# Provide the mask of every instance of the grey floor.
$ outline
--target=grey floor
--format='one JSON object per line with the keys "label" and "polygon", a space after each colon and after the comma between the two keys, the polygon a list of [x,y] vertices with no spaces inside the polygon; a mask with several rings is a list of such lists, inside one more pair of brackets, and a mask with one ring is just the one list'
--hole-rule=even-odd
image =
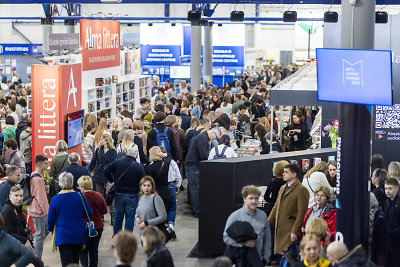
{"label": "grey floor", "polygon": [[[198,219],[193,218],[186,204],[184,203],[187,199],[187,192],[186,190],[178,194],[177,199],[177,214],[175,230],[178,237],[176,241],[170,241],[167,245],[174,259],[175,266],[202,267],[210,266],[213,260],[211,259],[186,258],[197,242],[198,238]],[[111,247],[112,227],[110,224],[110,217],[108,213],[105,217],[105,226],[99,249],[99,267],[108,267],[115,266],[115,261]],[[51,234],[46,239],[43,255],[43,260],[46,265],[53,267],[61,266],[59,252],[53,253],[51,249]],[[135,260],[132,266],[137,267],[146,266],[144,253],[142,251],[139,246]],[[137,235],[137,229],[133,230]]]}

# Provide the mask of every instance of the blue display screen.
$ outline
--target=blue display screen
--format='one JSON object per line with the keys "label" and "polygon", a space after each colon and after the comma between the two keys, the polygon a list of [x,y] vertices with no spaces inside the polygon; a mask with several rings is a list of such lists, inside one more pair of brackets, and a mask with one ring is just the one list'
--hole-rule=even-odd
{"label": "blue display screen", "polygon": [[391,51],[375,50],[358,50],[336,49],[322,49],[317,49],[317,75],[318,99],[322,101],[330,101],[361,104],[382,105],[392,105],[392,58]]}

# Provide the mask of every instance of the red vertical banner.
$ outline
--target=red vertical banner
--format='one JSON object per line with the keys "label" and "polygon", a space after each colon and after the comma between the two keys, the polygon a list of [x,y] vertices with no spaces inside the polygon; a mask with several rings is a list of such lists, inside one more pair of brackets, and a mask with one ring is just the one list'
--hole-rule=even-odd
{"label": "red vertical banner", "polygon": [[56,142],[60,139],[63,131],[63,127],[61,111],[61,98],[60,93],[61,83],[60,66],[44,65],[32,65],[32,118],[32,146],[33,158],[38,154],[42,154],[49,158],[49,162],[57,154],[55,147]]}
{"label": "red vertical banner", "polygon": [[[71,65],[32,65],[32,147],[33,157],[39,154],[45,155],[50,160],[58,154],[55,149],[55,145],[58,140],[65,140],[65,127],[67,119],[67,114],[82,110],[81,64],[73,64]],[[81,144],[68,150],[68,152],[78,152],[81,156]]]}
{"label": "red vertical banner", "polygon": [[82,49],[81,53],[82,55],[82,70],[85,71],[120,66],[120,21],[96,20],[90,20],[82,19],[80,22],[80,42]]}

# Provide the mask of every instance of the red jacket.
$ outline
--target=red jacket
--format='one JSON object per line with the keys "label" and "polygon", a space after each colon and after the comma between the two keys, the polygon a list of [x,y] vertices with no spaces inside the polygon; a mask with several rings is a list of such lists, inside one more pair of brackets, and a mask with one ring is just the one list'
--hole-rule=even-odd
{"label": "red jacket", "polygon": [[[331,234],[330,239],[331,241],[335,241],[336,225],[336,208],[331,204],[329,202],[325,208],[324,213],[322,213],[320,218],[325,220],[326,221]],[[309,208],[307,212],[303,221],[303,227],[305,228],[306,223],[315,205],[313,207]],[[325,247],[325,242],[322,241],[322,246]]]}

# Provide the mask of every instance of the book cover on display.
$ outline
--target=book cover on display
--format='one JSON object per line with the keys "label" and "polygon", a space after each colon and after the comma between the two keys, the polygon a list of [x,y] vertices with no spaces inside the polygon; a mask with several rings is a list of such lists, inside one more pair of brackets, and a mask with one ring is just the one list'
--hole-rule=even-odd
{"label": "book cover on display", "polygon": [[331,161],[335,161],[335,156],[328,156],[328,162]]}
{"label": "book cover on display", "polygon": [[315,166],[319,163],[321,162],[321,158],[314,158],[314,163],[313,161],[314,165],[312,166]]}
{"label": "book cover on display", "polygon": [[308,159],[302,159],[302,171],[303,173],[307,172],[310,168],[310,160]]}

